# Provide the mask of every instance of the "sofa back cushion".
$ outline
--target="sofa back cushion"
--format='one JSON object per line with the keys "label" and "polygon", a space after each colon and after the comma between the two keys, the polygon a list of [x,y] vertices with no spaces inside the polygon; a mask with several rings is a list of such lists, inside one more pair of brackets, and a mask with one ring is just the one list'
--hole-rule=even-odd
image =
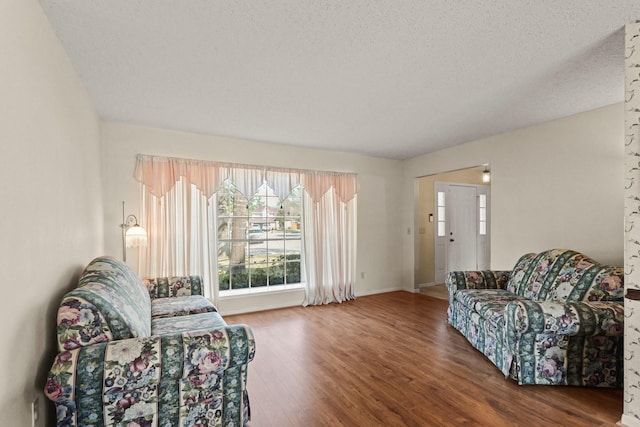
{"label": "sofa back cushion", "polygon": [[151,304],[148,291],[142,282],[124,262],[112,257],[103,256],[95,259],[86,267],[79,280],[78,287],[65,295],[58,312],[57,330],[59,350],[67,350],[100,342],[137,337],[145,337],[151,335]]}
{"label": "sofa back cushion", "polygon": [[204,296],[204,290],[201,276],[194,275],[192,276],[178,276],[174,277],[148,278],[143,279],[143,283],[148,290],[151,299],[197,295]]}
{"label": "sofa back cushion", "polygon": [[536,254],[527,254],[520,258],[513,270],[507,285],[507,290],[531,300],[538,301],[618,301],[623,301],[623,273],[622,268],[603,265],[578,252],[565,249],[553,249]]}
{"label": "sofa back cushion", "polygon": [[515,294],[520,295],[518,292],[532,262],[537,255],[538,254],[533,253],[529,253],[520,257],[520,258],[516,263],[509,277],[509,279],[505,288],[508,291]]}

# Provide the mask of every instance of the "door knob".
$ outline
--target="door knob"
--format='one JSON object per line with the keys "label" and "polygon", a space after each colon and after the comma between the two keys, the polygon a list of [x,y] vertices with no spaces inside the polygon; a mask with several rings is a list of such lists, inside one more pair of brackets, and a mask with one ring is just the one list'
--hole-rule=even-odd
{"label": "door knob", "polygon": [[454,242],[454,239],[450,239],[450,242]]}

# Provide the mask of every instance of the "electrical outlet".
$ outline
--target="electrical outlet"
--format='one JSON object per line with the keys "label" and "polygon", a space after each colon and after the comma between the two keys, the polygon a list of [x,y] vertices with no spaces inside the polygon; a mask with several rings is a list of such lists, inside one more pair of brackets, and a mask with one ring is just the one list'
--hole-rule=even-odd
{"label": "electrical outlet", "polygon": [[32,401],[31,405],[32,423],[32,427],[36,427],[38,426],[39,414],[39,398],[37,397]]}

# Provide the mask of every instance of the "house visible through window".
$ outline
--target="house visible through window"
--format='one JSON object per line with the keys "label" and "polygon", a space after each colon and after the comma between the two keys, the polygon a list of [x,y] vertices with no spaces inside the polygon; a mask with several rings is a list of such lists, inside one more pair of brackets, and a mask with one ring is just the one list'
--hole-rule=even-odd
{"label": "house visible through window", "polygon": [[264,183],[253,197],[249,199],[235,188],[232,182],[227,179],[217,193],[217,258],[219,289],[221,295],[232,294],[236,291],[259,288],[266,290],[280,285],[297,284],[301,282],[301,235],[302,225],[301,186],[296,186],[286,199],[282,201],[276,196],[272,188]]}

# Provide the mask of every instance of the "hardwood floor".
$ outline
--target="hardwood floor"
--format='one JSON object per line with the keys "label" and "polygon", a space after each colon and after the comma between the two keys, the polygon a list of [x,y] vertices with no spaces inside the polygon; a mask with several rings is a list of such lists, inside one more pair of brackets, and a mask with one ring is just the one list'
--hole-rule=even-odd
{"label": "hardwood floor", "polygon": [[358,298],[348,303],[303,308],[299,307],[224,317],[228,323],[246,323],[252,327],[256,338],[256,358],[249,366],[248,388],[252,412],[251,427],[383,426],[613,426],[620,418],[623,408],[623,390],[549,386],[519,386],[503,376],[493,364],[469,344],[464,337],[446,322],[447,301],[419,294],[394,292]]}
{"label": "hardwood floor", "polygon": [[429,296],[440,299],[448,300],[448,291],[445,284],[437,284],[439,285],[434,285],[421,288],[420,291],[421,294]]}

